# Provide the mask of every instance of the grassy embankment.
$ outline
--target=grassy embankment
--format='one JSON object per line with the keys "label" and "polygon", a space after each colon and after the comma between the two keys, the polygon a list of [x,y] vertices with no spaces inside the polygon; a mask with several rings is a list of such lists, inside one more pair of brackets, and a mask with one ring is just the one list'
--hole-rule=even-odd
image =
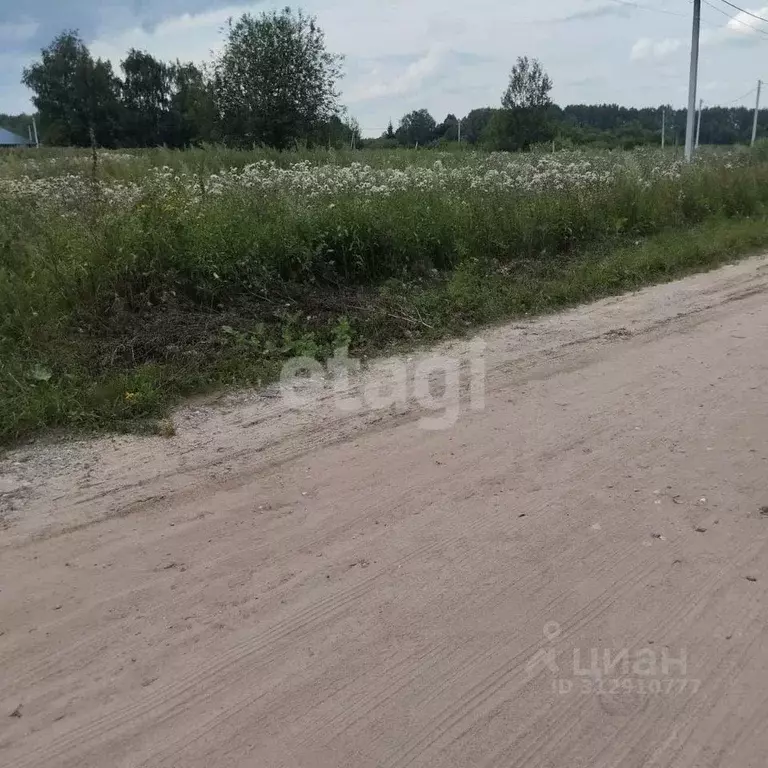
{"label": "grassy embankment", "polygon": [[[128,205],[110,203],[98,186],[63,208],[39,196],[34,201],[7,186],[0,193],[0,442],[8,443],[48,428],[153,430],[181,396],[216,388],[264,383],[276,375],[283,360],[298,353],[322,357],[348,341],[353,355],[366,355],[464,333],[485,323],[550,311],[716,266],[768,244],[768,166],[759,156],[731,166],[713,162],[643,184],[624,172],[607,184],[529,192],[494,189],[463,194],[419,188],[371,198],[348,194],[308,201],[291,195],[249,194],[241,189],[206,195],[207,175],[223,161],[199,152],[184,156],[158,151],[104,163],[97,171],[102,180],[141,180],[151,166],[177,163],[199,175],[201,188],[193,201],[187,188],[159,189],[150,185]],[[46,177],[14,157],[5,165],[5,178]],[[85,156],[71,153],[57,165],[87,176]],[[371,163],[385,165],[393,155],[380,154]]]}

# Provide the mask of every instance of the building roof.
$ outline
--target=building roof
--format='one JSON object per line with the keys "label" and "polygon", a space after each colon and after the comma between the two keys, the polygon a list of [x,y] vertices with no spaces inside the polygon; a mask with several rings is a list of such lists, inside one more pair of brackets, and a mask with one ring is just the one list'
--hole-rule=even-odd
{"label": "building roof", "polygon": [[0,146],[27,146],[31,143],[27,139],[12,133],[9,131],[0,127]]}

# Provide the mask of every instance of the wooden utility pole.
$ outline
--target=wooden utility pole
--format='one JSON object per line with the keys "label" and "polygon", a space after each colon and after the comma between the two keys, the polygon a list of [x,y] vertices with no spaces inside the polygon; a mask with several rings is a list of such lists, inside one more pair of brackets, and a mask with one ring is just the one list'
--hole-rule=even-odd
{"label": "wooden utility pole", "polygon": [[703,101],[704,100],[700,99],[699,104],[699,108],[698,112],[696,132],[695,144],[695,148],[697,151],[699,147],[700,137],[700,132]]}
{"label": "wooden utility pole", "polygon": [[756,138],[759,106],[762,81],[758,79],[757,86],[757,91],[755,107],[753,119],[753,123],[751,141],[751,146],[755,146],[754,145]]}

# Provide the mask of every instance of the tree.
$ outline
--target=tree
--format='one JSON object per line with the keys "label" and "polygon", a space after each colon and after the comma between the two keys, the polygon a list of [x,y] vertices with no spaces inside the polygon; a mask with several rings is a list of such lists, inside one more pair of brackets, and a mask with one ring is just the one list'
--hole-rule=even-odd
{"label": "tree", "polygon": [[435,137],[436,122],[429,112],[425,109],[416,110],[404,115],[396,132],[396,136],[400,144],[409,145],[426,145],[433,141]]}
{"label": "tree", "polygon": [[[567,105],[556,116],[561,136],[576,143],[589,144],[600,147],[619,147],[626,148],[646,144],[659,145],[661,136],[661,107],[631,108],[622,107],[616,104],[598,104],[594,105]],[[748,107],[709,107],[703,111],[701,127],[702,142],[709,144],[723,144],[748,143],[751,136],[753,113]],[[682,140],[681,132],[685,124],[686,110],[677,110],[666,104],[666,140],[668,146],[674,145],[676,135]],[[758,118],[758,136],[767,135],[764,126],[768,126],[768,110],[760,110]]]}
{"label": "tree", "polygon": [[167,141],[173,147],[185,147],[215,140],[216,136],[215,126],[216,118],[213,89],[204,69],[199,68],[191,63],[182,64],[178,61],[170,67],[171,80],[170,123]]}
{"label": "tree", "polygon": [[529,60],[526,56],[518,58],[510,73],[508,86],[502,97],[501,103],[503,108],[507,109],[524,108],[540,108],[549,106],[551,102],[549,94],[552,88],[552,81],[544,71],[537,59]]}
{"label": "tree", "polygon": [[167,143],[170,117],[172,69],[166,64],[157,60],[148,53],[132,49],[120,64],[124,74],[121,91],[124,110],[124,134],[127,145],[141,147],[161,145]]}
{"label": "tree", "polygon": [[315,134],[309,137],[310,143],[335,149],[346,149],[360,146],[360,129],[356,119],[352,117],[345,120],[338,114],[333,114],[328,121],[320,125]]}
{"label": "tree", "polygon": [[386,130],[377,138],[373,139],[366,139],[365,144],[366,148],[389,149],[398,148],[399,144],[391,119],[388,122]]}
{"label": "tree", "polygon": [[435,133],[438,138],[444,141],[458,141],[458,118],[450,112],[445,118],[442,123],[438,124],[435,130]]}
{"label": "tree", "polygon": [[353,149],[361,147],[362,137],[361,127],[358,120],[354,117],[350,117],[347,121],[346,125],[350,135],[350,145]]}
{"label": "tree", "polygon": [[90,145],[92,130],[97,142],[104,146],[115,146],[119,131],[119,82],[114,75],[110,64],[99,59],[95,61],[76,31],[66,31],[56,37],[50,45],[41,51],[41,60],[23,70],[22,82],[33,91],[33,103],[39,113],[43,138],[46,143],[81,146]]}
{"label": "tree", "polygon": [[483,143],[490,149],[498,151],[518,151],[528,149],[532,144],[551,140],[554,134],[552,126],[546,115],[542,110],[530,109],[499,109],[494,111],[483,133]]}
{"label": "tree", "polygon": [[462,119],[462,140],[474,145],[479,142],[495,110],[490,107],[484,107],[471,110],[466,117]]}
{"label": "tree", "polygon": [[483,137],[486,144],[492,149],[514,151],[527,148],[532,144],[552,139],[553,131],[547,113],[552,103],[549,94],[552,88],[552,82],[537,59],[530,60],[526,57],[518,57],[517,61],[510,73],[508,85],[501,99],[502,109],[494,112],[484,131]]}
{"label": "tree", "polygon": [[295,16],[288,7],[279,12],[263,13],[258,19],[246,13],[235,23],[231,22],[223,51],[215,63],[215,99],[222,137],[229,143],[244,146],[264,144],[282,149],[310,139],[320,126],[338,112],[336,82],[341,76],[341,57],[326,51],[324,35],[313,17],[304,16],[300,10]]}

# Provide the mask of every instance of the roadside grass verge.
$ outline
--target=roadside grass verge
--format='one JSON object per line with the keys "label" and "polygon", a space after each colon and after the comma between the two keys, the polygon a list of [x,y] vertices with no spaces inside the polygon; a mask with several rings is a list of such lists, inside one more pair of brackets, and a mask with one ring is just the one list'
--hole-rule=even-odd
{"label": "roadside grass verge", "polygon": [[347,344],[353,356],[369,356],[466,333],[489,323],[551,311],[711,267],[768,245],[768,163],[700,165],[677,173],[635,174],[631,158],[624,158],[624,168],[609,182],[569,186],[569,168],[546,189],[528,193],[506,186],[432,188],[428,183],[380,193],[297,195],[294,188],[282,192],[234,189],[213,195],[170,182],[161,188],[147,184],[138,198],[118,203],[96,184],[60,201],[0,192],[0,443],[8,444],[48,429],[156,431],[171,406],[189,394],[242,386],[260,386],[276,378],[285,359],[302,354],[321,360]]}
{"label": "roadside grass verge", "polygon": [[764,215],[751,218],[710,220],[686,231],[668,230],[631,244],[606,243],[584,252],[509,266],[488,258],[469,258],[449,274],[424,280],[390,280],[379,288],[331,289],[287,292],[283,302],[247,300],[209,309],[164,304],[140,312],[116,310],[107,325],[53,328],[38,341],[34,360],[9,350],[0,362],[0,441],[7,444],[55,426],[77,431],[162,431],[167,410],[186,395],[231,387],[264,385],[278,376],[281,364],[287,358],[302,353],[322,359],[347,342],[353,355],[369,356],[466,333],[495,322],[549,312],[713,268],[768,246],[768,218]]}

